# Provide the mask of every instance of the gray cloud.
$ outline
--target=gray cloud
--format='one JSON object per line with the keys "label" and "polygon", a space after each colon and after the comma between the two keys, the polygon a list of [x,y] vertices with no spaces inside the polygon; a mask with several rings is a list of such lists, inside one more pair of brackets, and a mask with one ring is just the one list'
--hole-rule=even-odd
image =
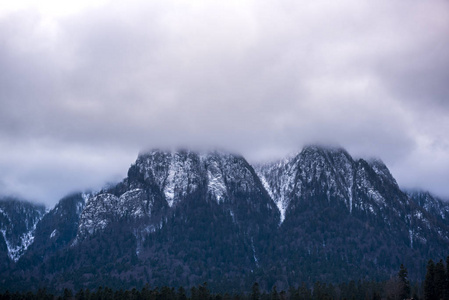
{"label": "gray cloud", "polygon": [[445,197],[449,197],[446,179],[449,174],[448,102],[449,26],[448,5],[446,1],[359,1],[345,0],[337,5],[325,1],[235,2],[131,1],[124,4],[112,2],[63,16],[46,15],[31,9],[0,15],[0,146],[2,151],[0,185],[5,193],[15,193],[52,204],[67,191],[85,187],[100,187],[104,182],[125,176],[127,167],[141,149],[178,146],[225,148],[242,153],[254,161],[276,157],[298,150],[307,143],[325,143],[341,145],[357,156],[378,156],[388,164],[402,186],[427,188]]}

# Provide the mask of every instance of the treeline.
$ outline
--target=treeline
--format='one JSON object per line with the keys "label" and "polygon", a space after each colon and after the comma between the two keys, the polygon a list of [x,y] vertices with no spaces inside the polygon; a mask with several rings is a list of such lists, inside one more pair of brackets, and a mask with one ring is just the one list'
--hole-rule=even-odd
{"label": "treeline", "polygon": [[368,281],[353,281],[336,285],[318,282],[310,286],[304,283],[296,287],[291,287],[286,291],[279,291],[275,285],[270,291],[262,290],[257,282],[253,284],[250,290],[246,293],[211,292],[206,283],[193,287],[188,290],[182,287],[177,289],[165,286],[152,288],[147,284],[141,289],[134,288],[130,290],[115,290],[109,287],[100,287],[96,290],[80,289],[75,293],[66,288],[58,295],[41,288],[36,292],[17,292],[11,293],[7,291],[0,295],[0,300],[340,300],[347,299],[396,300],[411,299],[420,300],[449,299],[449,255],[445,263],[442,259],[436,264],[430,259],[427,265],[427,271],[424,282],[420,284],[416,283],[412,285],[409,280],[407,268],[401,265],[397,275],[384,282]]}
{"label": "treeline", "polygon": [[442,259],[436,264],[431,260],[429,260],[427,266],[427,270],[424,283],[424,295],[425,299],[449,299],[449,255],[446,259],[446,266]]}
{"label": "treeline", "polygon": [[181,287],[177,289],[168,287],[156,288],[152,288],[146,286],[140,290],[134,288],[130,290],[114,290],[108,287],[104,288],[100,287],[94,291],[87,289],[81,289],[74,294],[70,289],[65,289],[61,294],[57,295],[51,293],[44,289],[40,289],[35,293],[30,292],[22,293],[18,292],[12,293],[6,292],[0,296],[0,300],[319,300],[342,299],[383,299],[387,295],[389,299],[404,299],[398,297],[395,293],[398,289],[392,289],[388,294],[384,294],[386,283],[370,282],[356,282],[352,281],[346,284],[335,285],[317,282],[311,287],[303,284],[296,288],[291,288],[287,291],[280,291],[274,286],[271,291],[261,291],[259,287],[258,283],[254,283],[249,293],[214,293],[209,290],[206,284],[193,287],[187,291]]}
{"label": "treeline", "polygon": [[146,286],[140,290],[134,288],[131,290],[116,290],[100,287],[94,291],[87,289],[82,289],[74,294],[68,289],[64,289],[63,293],[59,295],[52,294],[44,289],[41,289],[36,293],[29,292],[23,293],[18,292],[14,293],[5,292],[7,293],[0,295],[0,300],[291,300],[314,300],[343,299],[381,299],[384,284],[373,282],[356,282],[352,281],[348,284],[344,284],[337,286],[317,282],[310,288],[304,284],[296,288],[291,288],[287,291],[278,291],[275,285],[270,292],[260,290],[258,283],[254,283],[250,292],[233,294],[225,293],[213,293],[208,288],[206,283],[192,288],[188,291],[181,287],[177,289],[168,287],[156,288],[152,288]]}

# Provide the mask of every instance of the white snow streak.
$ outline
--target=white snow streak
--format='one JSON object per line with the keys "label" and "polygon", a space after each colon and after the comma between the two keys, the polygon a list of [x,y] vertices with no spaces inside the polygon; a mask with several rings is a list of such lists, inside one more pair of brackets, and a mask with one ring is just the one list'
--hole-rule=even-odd
{"label": "white snow streak", "polygon": [[174,167],[174,161],[172,160],[170,164],[167,180],[166,178],[166,184],[164,188],[164,194],[166,198],[167,202],[170,207],[172,207],[175,193],[174,194],[175,182],[175,175],[176,171]]}
{"label": "white snow streak", "polygon": [[221,175],[217,172],[212,173],[210,169],[207,171],[208,181],[208,191],[215,196],[216,199],[218,203],[221,201],[226,193],[226,188],[225,184]]}
{"label": "white snow streak", "polygon": [[31,244],[34,240],[34,238],[35,224],[32,229],[21,236],[19,245],[14,246],[7,240],[6,235],[6,230],[0,230],[2,233],[7,246],[8,252],[8,256],[15,262],[19,261],[18,260],[23,254]]}

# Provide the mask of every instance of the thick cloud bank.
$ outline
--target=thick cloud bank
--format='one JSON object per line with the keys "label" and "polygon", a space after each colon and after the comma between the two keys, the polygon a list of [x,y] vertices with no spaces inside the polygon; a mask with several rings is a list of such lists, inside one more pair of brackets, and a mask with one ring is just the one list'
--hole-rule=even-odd
{"label": "thick cloud bank", "polygon": [[40,1],[34,7],[24,0],[0,5],[0,168],[0,193],[15,194],[52,205],[63,195],[75,189],[96,188],[125,176],[127,168],[141,149],[183,146],[199,148],[217,147],[239,152],[255,161],[275,158],[301,149],[304,144],[314,143],[340,145],[356,156],[374,156],[383,158],[402,187],[427,189],[449,199],[449,2],[441,0],[362,1],[358,0],[330,1],[187,1],[165,0],[161,1]]}

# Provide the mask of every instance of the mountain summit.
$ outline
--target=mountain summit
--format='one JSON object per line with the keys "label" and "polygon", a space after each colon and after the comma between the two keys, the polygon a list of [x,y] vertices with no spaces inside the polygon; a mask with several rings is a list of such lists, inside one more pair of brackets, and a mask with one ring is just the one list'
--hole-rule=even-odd
{"label": "mountain summit", "polygon": [[[383,162],[376,160],[353,159],[344,149],[309,146],[294,156],[275,162],[252,166],[241,156],[223,152],[165,151],[157,150],[141,153],[129,169],[127,177],[116,185],[92,194],[75,194],[62,199],[56,207],[45,214],[37,214],[27,231],[32,241],[12,256],[10,248],[1,245],[8,263],[0,266],[2,290],[8,287],[20,289],[24,282],[33,287],[50,282],[51,287],[95,287],[101,285],[113,285],[119,287],[139,286],[148,283],[154,285],[189,286],[208,281],[211,288],[238,289],[257,281],[266,289],[275,284],[279,287],[314,281],[338,282],[353,279],[382,279],[394,274],[401,262],[409,268],[411,278],[422,278],[427,259],[445,257],[449,244],[448,204],[427,194],[404,193]],[[4,238],[6,226],[0,223]]]}

